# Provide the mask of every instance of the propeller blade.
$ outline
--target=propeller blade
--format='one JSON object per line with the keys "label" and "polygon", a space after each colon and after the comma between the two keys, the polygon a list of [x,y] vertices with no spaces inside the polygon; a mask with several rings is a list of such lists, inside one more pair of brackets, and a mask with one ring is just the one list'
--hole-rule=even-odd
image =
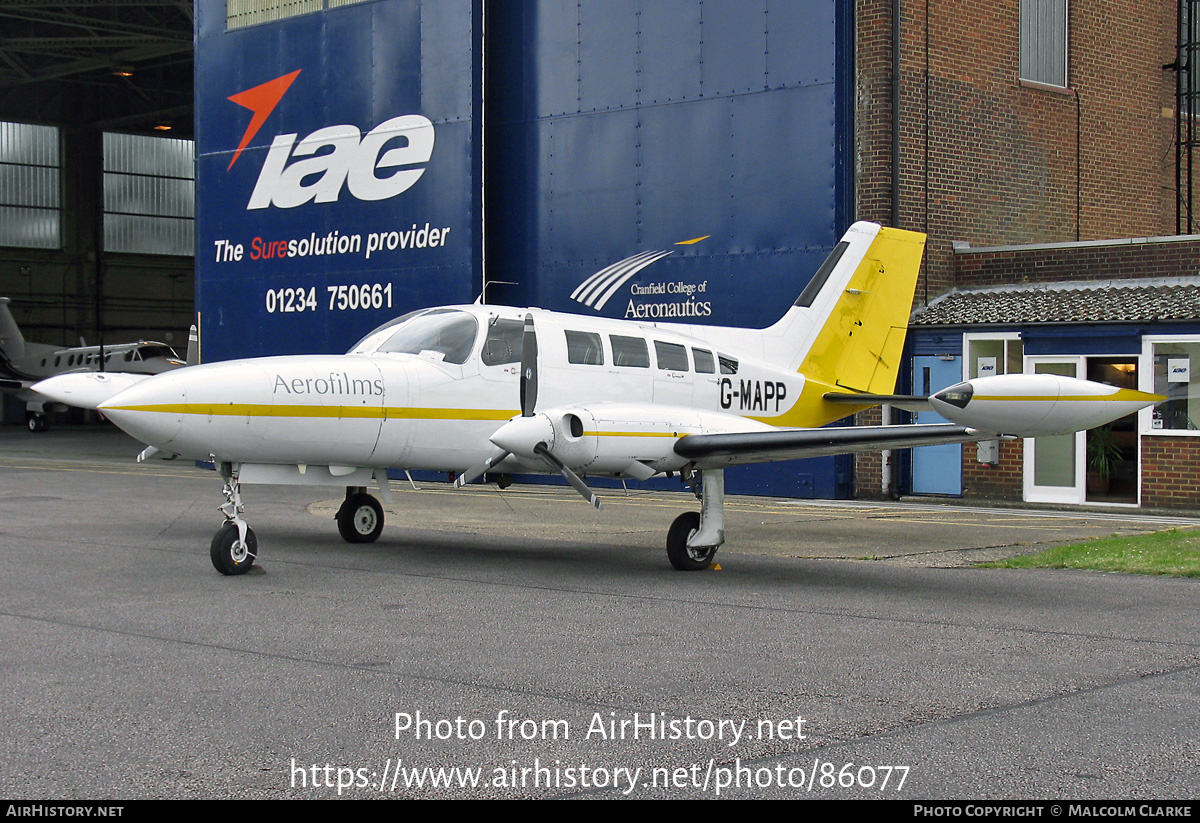
{"label": "propeller blade", "polygon": [[493,467],[501,462],[510,455],[509,451],[501,449],[496,453],[490,456],[480,463],[472,467],[462,474],[457,477],[454,482],[454,487],[459,488],[474,481],[483,475]]}
{"label": "propeller blade", "polygon": [[538,359],[537,341],[532,314],[527,314],[525,318],[522,340],[520,397],[521,413],[523,417],[533,416],[537,398]]}
{"label": "propeller blade", "polygon": [[597,509],[601,509],[601,502],[598,496],[569,468],[541,442],[534,446],[534,451],[541,456],[554,467],[581,496]]}

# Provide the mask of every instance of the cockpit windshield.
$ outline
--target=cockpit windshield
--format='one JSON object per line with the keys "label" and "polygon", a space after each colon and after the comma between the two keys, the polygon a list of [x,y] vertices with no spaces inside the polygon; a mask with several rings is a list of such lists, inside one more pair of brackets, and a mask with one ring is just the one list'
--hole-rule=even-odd
{"label": "cockpit windshield", "polygon": [[[477,319],[467,312],[447,309],[410,313],[374,330],[350,349],[351,353],[399,353],[430,357],[448,363],[461,365],[469,358],[477,333]],[[387,329],[393,329],[390,335],[379,334]]]}

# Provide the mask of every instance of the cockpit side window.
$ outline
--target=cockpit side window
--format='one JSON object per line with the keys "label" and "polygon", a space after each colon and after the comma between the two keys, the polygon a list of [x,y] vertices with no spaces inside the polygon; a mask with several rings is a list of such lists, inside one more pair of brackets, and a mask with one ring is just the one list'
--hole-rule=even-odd
{"label": "cockpit side window", "polygon": [[501,365],[520,361],[521,356],[522,338],[524,324],[522,320],[493,317],[489,324],[482,352],[482,360],[485,365]]}
{"label": "cockpit side window", "polygon": [[469,358],[477,333],[477,322],[474,316],[464,312],[451,310],[447,311],[435,311],[417,316],[398,325],[392,335],[375,350],[379,353],[402,353],[436,357],[444,362],[461,365]]}

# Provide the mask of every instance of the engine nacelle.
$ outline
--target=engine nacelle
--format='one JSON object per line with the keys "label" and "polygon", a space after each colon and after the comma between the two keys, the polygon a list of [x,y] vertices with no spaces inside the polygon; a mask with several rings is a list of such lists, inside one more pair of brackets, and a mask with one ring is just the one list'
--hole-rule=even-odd
{"label": "engine nacelle", "polygon": [[1080,379],[1050,374],[1010,374],[968,380],[938,392],[929,398],[931,407],[949,421],[982,431],[1026,437],[1035,437],[1068,433],[1097,427],[1166,399],[1162,396]]}

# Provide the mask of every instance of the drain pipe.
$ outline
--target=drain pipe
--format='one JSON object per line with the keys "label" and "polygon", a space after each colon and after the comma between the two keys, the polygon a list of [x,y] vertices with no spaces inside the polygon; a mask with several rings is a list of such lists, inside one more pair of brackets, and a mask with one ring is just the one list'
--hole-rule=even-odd
{"label": "drain pipe", "polygon": [[[893,454],[891,449],[886,449],[881,451],[881,492],[884,500],[892,499],[892,464]],[[891,404],[883,404],[881,408],[882,418],[882,425],[891,425]]]}

